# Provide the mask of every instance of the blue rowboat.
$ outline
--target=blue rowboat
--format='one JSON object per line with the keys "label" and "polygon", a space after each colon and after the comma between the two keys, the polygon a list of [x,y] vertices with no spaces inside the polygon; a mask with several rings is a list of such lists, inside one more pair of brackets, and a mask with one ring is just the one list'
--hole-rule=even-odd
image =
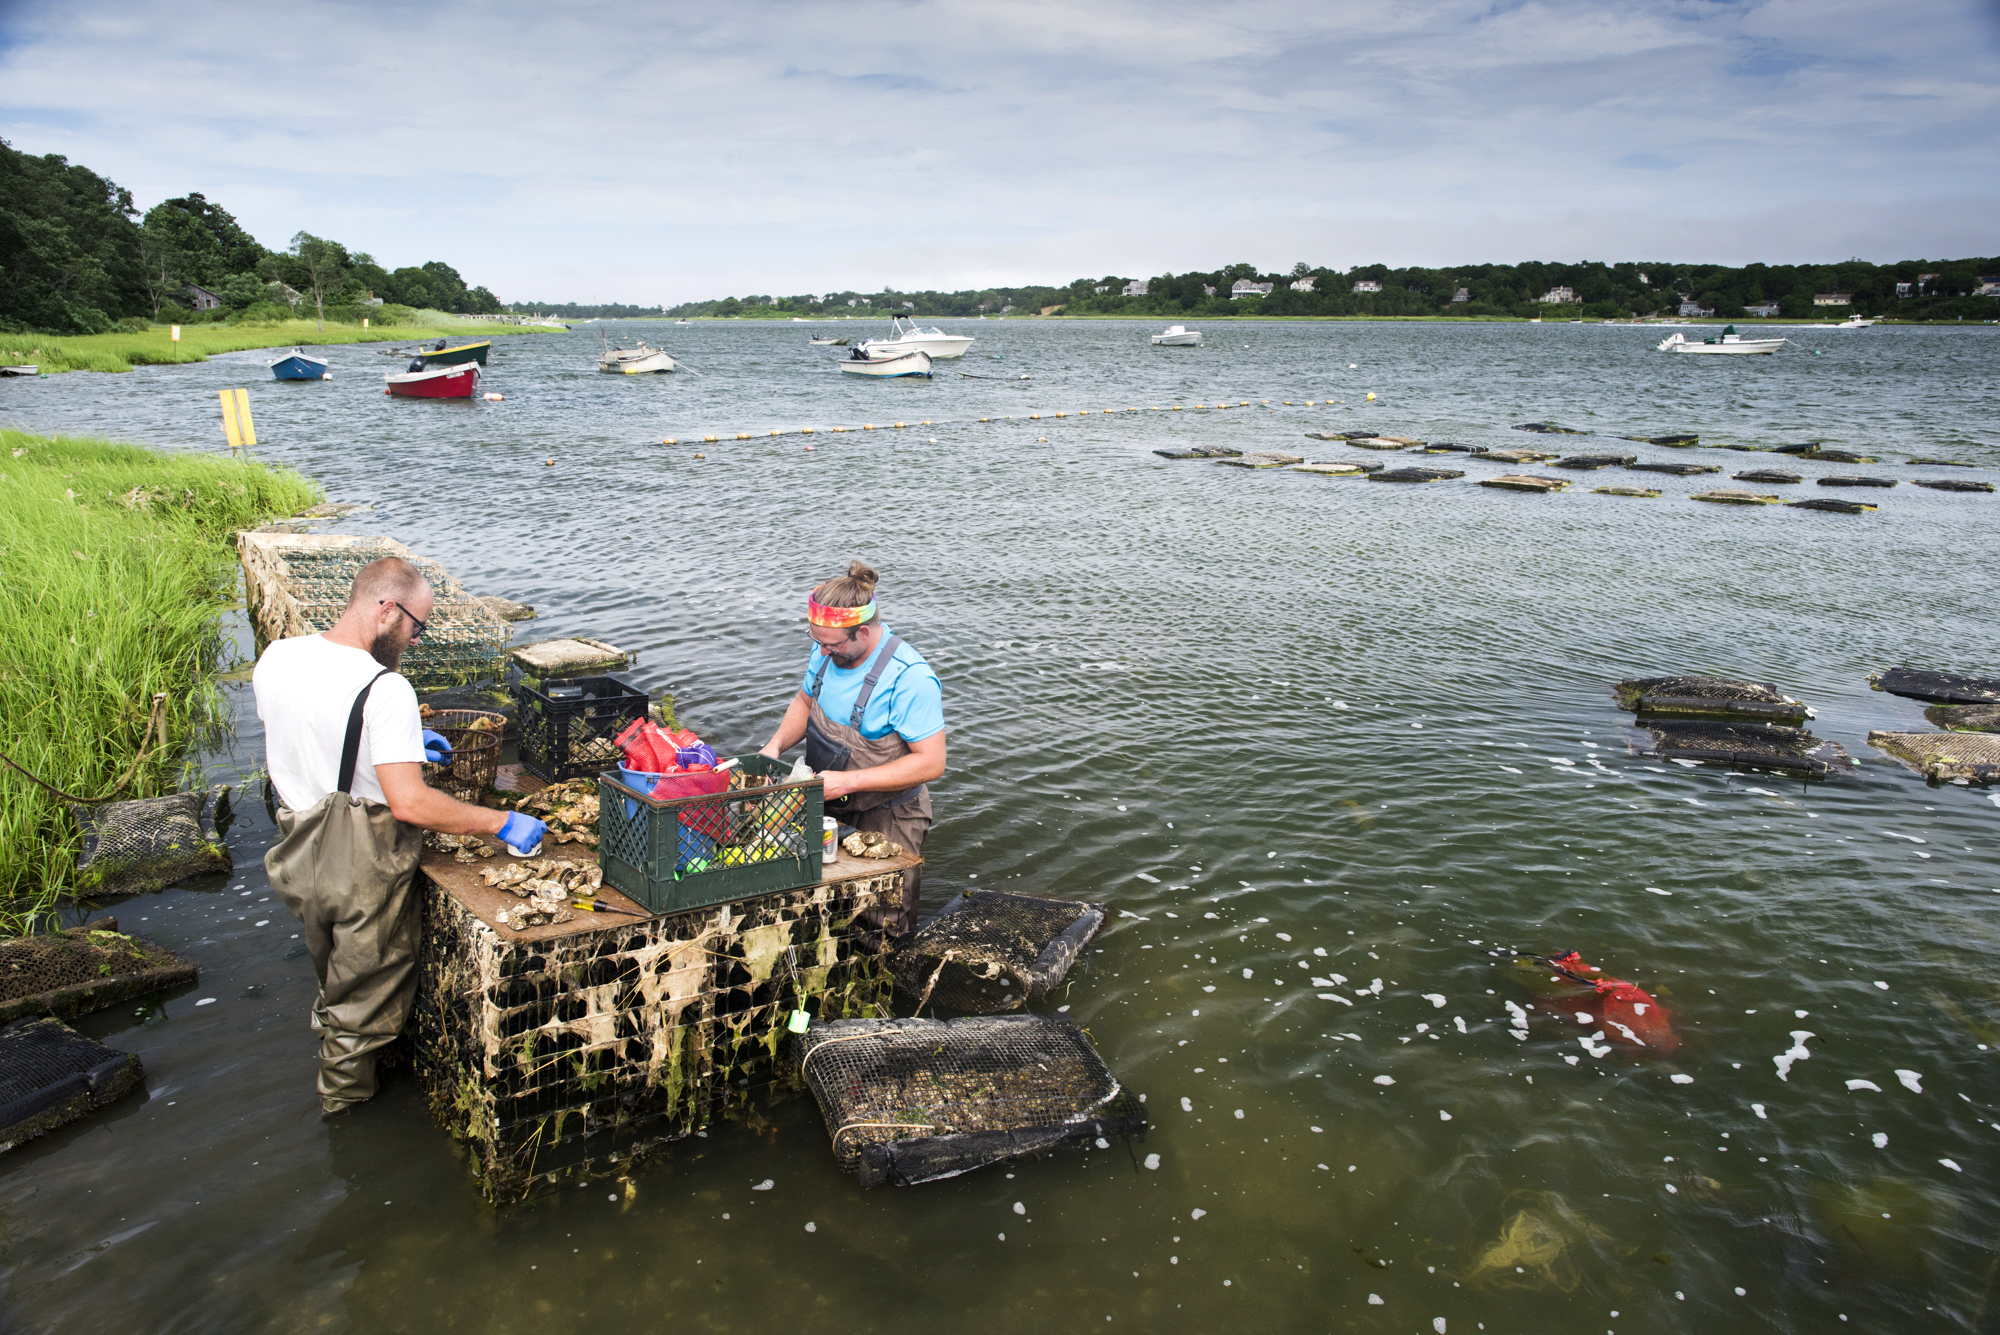
{"label": "blue rowboat", "polygon": [[324,359],[315,358],[303,353],[302,349],[295,349],[292,354],[268,363],[276,380],[318,380],[328,378],[327,363]]}

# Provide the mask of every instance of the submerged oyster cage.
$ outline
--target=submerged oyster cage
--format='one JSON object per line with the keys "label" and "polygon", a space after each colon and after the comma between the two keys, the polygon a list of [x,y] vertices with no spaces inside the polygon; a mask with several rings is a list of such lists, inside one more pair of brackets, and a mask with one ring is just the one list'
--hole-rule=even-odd
{"label": "submerged oyster cage", "polygon": [[1939,704],[1981,704],[2000,703],[2000,680],[1947,672],[1896,667],[1871,675],[1870,682],[1874,689],[1892,694]]}
{"label": "submerged oyster cage", "polygon": [[1812,716],[1812,711],[1800,701],[1784,695],[1773,684],[1716,676],[1674,676],[1620,681],[1613,690],[1620,708],[1642,715],[1752,719],[1767,722],[1799,723]]}
{"label": "submerged oyster cage", "polygon": [[237,534],[238,551],[244,568],[249,611],[261,648],[264,643],[327,630],[341,617],[354,576],[362,566],[387,555],[411,561],[428,579],[436,600],[421,641],[405,652],[398,670],[419,691],[435,690],[496,676],[503,668],[502,652],[512,630],[438,564],[387,537],[246,532]]}
{"label": "submerged oyster cage", "polygon": [[1901,761],[1933,783],[1987,786],[2000,781],[2000,735],[1982,732],[1952,732],[1920,733],[1872,731],[1867,736],[1868,743]]}
{"label": "submerged oyster cage", "polygon": [[615,739],[629,723],[646,715],[650,703],[646,693],[609,675],[544,680],[538,687],[523,679],[514,688],[518,704],[519,754],[527,770],[550,783],[592,777],[618,765],[623,757]]}
{"label": "submerged oyster cage", "polygon": [[0,1030],[0,1153],[46,1133],[118,1099],[141,1084],[144,1072],[138,1055],[119,1052],[83,1038],[57,1019],[22,1020]]}
{"label": "submerged oyster cage", "polygon": [[920,928],[892,960],[899,990],[913,998],[913,1010],[921,1011],[927,1004],[945,1011],[982,1015],[1017,1009],[1045,995],[1063,979],[1079,953],[1100,930],[1107,916],[1100,905],[977,889],[954,898],[938,916]]}
{"label": "submerged oyster cage", "polygon": [[1639,726],[1653,737],[1650,746],[1634,748],[1639,755],[1726,765],[1736,768],[1774,770],[1816,779],[1851,771],[1856,765],[1837,743],[1819,738],[1804,729],[1754,722],[1659,721],[1642,721]]}
{"label": "submerged oyster cage", "polygon": [[771,782],[766,786],[665,800],[643,795],[610,773],[599,776],[599,849],[606,882],[657,913],[675,912],[808,885],[822,878],[824,783],[819,777],[803,783],[777,783],[790,767],[754,753],[740,758],[742,772]]}
{"label": "submerged oyster cage", "polygon": [[143,938],[119,933],[113,920],[105,919],[96,924],[46,934],[0,939],[0,1024],[42,1014],[65,1018],[83,1015],[132,998],[196,982],[199,968]]}
{"label": "submerged oyster cage", "polygon": [[856,1173],[862,1185],[915,1185],[1012,1159],[1146,1129],[1142,1103],[1118,1083],[1078,1026],[1063,1017],[1021,1015],[952,1019],[849,1020],[813,1026],[799,1041],[800,1073],[822,1109],[839,1167]]}

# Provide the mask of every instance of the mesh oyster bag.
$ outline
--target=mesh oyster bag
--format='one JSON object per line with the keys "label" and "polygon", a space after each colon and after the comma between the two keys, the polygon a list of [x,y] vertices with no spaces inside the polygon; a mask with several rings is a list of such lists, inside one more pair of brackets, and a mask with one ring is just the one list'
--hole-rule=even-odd
{"label": "mesh oyster bag", "polygon": [[78,865],[94,892],[107,894],[156,891],[199,875],[230,872],[232,865],[228,849],[203,828],[207,793],[187,792],[145,799],[70,806],[84,837],[84,849]]}
{"label": "mesh oyster bag", "polygon": [[2000,735],[1977,732],[1915,733],[1871,730],[1867,738],[1869,744],[1898,759],[1933,783],[1956,783],[1985,786],[2000,782]]}
{"label": "mesh oyster bag", "polygon": [[815,1025],[799,1039],[800,1074],[822,1109],[839,1167],[856,1173],[862,1186],[914,1185],[1081,1142],[1144,1131],[1145,1109],[1113,1076],[1081,1030],[1066,1018],[1030,1014],[952,1019],[853,1019]]}
{"label": "mesh oyster bag", "polygon": [[1062,981],[1079,953],[1100,930],[1107,916],[1100,905],[977,889],[954,898],[938,916],[920,928],[891,961],[898,991],[916,997],[915,1011],[929,1004],[943,1010],[979,1015],[1021,1009],[1027,1001],[1041,998]]}
{"label": "mesh oyster bag", "polygon": [[1737,768],[1774,770],[1810,777],[1824,777],[1853,770],[1854,763],[1836,742],[1819,738],[1804,729],[1756,722],[1713,722],[1664,720],[1643,722],[1640,726],[1652,736],[1652,745],[1634,749],[1639,755],[1726,765]]}
{"label": "mesh oyster bag", "polygon": [[7,1150],[63,1125],[113,1101],[139,1085],[143,1078],[143,1067],[137,1055],[119,1052],[81,1037],[58,1019],[21,1020],[0,1030],[0,1151]]}
{"label": "mesh oyster bag", "polygon": [[1782,694],[1773,684],[1716,676],[1674,676],[1658,678],[1624,680],[1612,688],[1620,708],[1640,714],[1693,717],[1742,718],[1776,722],[1798,723],[1811,716],[1811,712],[1802,702]]}

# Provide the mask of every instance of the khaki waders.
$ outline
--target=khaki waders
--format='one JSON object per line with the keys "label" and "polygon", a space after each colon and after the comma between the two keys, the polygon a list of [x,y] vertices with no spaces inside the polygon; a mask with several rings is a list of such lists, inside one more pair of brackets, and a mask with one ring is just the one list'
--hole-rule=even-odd
{"label": "khaki waders", "polygon": [[317,1085],[324,1110],[332,1113],[365,1101],[376,1093],[376,1053],[400,1034],[412,1008],[416,986],[415,964],[421,919],[411,888],[422,850],[423,830],[397,821],[386,806],[351,795],[367,697],[386,669],[359,692],[349,716],[336,789],[303,813],[281,806],[276,814],[282,840],[264,856],[272,887],[299,919],[320,986],[311,1026],[320,1039],[320,1066]]}
{"label": "khaki waders", "polygon": [[[845,726],[831,721],[821,708],[818,698],[831,657],[825,655],[810,688],[805,761],[815,771],[861,769],[889,763],[911,753],[909,744],[893,730],[880,739],[868,739],[860,732],[861,719],[877,685],[901,641],[893,634],[878,648]],[[919,856],[933,816],[927,784],[896,792],[862,792],[825,805],[826,813],[859,830],[879,832]],[[901,937],[915,930],[921,868],[913,866],[905,874],[901,909],[868,909],[863,921]]]}

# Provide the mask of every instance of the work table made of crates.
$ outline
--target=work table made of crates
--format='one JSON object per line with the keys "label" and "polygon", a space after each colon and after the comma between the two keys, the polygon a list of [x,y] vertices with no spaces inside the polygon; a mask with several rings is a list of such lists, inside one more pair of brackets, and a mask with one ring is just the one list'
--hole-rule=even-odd
{"label": "work table made of crates", "polygon": [[[417,879],[424,923],[414,1035],[416,1071],[435,1119],[468,1144],[488,1199],[517,1200],[566,1180],[620,1173],[639,1155],[702,1129],[719,1113],[772,1095],[780,1048],[794,1010],[818,1020],[889,1014],[891,988],[883,938],[862,915],[899,908],[905,874],[922,860],[908,853],[881,860],[841,857],[814,884],[655,917],[609,884],[594,892],[615,914],[572,910],[572,919],[519,929],[496,927],[501,911],[522,904],[510,891],[481,883],[481,869],[517,861],[505,855],[468,864],[427,850]],[[590,865],[596,851],[566,843],[541,856]]]}

